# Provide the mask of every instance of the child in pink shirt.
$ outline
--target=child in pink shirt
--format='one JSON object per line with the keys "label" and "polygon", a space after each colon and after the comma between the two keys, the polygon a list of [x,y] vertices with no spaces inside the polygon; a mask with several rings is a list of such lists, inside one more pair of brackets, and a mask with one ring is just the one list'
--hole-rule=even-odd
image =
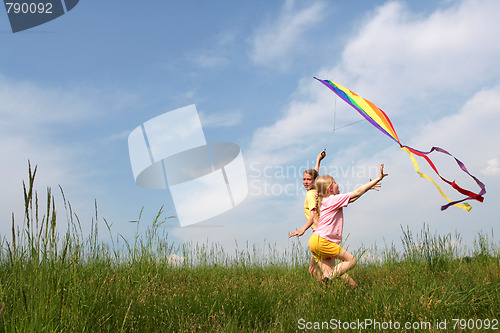
{"label": "child in pink shirt", "polygon": [[[340,194],[338,185],[332,177],[328,175],[318,177],[315,181],[315,186],[318,193],[316,206],[319,213],[319,217],[312,213],[310,217],[300,230],[295,231],[289,234],[289,237],[300,236],[313,224],[314,218],[318,218],[318,222],[309,241],[309,247],[322,274],[317,276],[326,282],[336,277],[340,277],[344,279],[352,286],[356,286],[355,281],[346,274],[356,263],[355,257],[339,245],[342,239],[343,221],[343,208],[355,201],[370,189],[375,189],[380,186],[380,182],[387,174],[382,173],[384,165],[382,164],[380,168],[380,172],[379,176],[350,193]],[[343,261],[334,267],[333,266],[335,258]]]}

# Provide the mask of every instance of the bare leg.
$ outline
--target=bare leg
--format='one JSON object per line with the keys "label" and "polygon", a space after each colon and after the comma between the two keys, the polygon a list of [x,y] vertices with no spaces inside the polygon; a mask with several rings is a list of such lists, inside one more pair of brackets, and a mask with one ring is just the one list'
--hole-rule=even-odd
{"label": "bare leg", "polygon": [[309,268],[309,272],[311,276],[317,279],[321,279],[321,273],[319,270],[319,266],[316,262],[314,256],[312,256],[310,262]]}
{"label": "bare leg", "polygon": [[316,273],[315,277],[319,280],[321,280],[325,279],[332,270],[332,266],[333,267],[335,263],[335,259],[333,258],[327,258],[316,263]]}
{"label": "bare leg", "polygon": [[311,276],[319,280],[323,279],[323,271],[326,270],[330,271],[333,266],[334,262],[334,258],[328,258],[323,260],[323,262],[316,262],[316,261],[313,255],[311,259],[309,267],[309,272]]}
{"label": "bare leg", "polygon": [[342,262],[338,264],[332,269],[328,272],[323,271],[324,277],[331,279],[339,277],[346,281],[349,285],[353,287],[357,286],[357,284],[350,276],[345,273],[353,268],[357,261],[354,256],[345,250],[343,250],[335,259],[341,260]]}

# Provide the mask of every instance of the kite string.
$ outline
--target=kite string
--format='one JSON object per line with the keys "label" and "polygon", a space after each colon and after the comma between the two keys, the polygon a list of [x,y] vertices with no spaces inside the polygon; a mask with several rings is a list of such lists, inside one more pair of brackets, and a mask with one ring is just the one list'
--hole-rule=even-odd
{"label": "kite string", "polygon": [[365,121],[365,119],[360,119],[362,120],[358,120],[336,128],[336,130],[344,128],[355,124],[361,122]]}
{"label": "kite string", "polygon": [[346,124],[339,127],[336,126],[336,122],[337,104],[337,96],[335,96],[334,112],[333,131],[334,132],[337,130],[353,125],[360,122],[365,121],[365,119],[364,118],[359,120],[354,121]]}
{"label": "kite string", "polygon": [[336,129],[336,121],[337,105],[337,96],[335,96],[334,110],[334,114],[333,131],[334,133]]}
{"label": "kite string", "polygon": [[[337,102],[337,96],[335,96],[334,105],[334,111],[333,126],[332,137],[336,129],[336,120]],[[331,139],[327,141],[325,147],[323,151],[326,151],[329,143],[331,140]]]}
{"label": "kite string", "polygon": [[[359,120],[348,123],[339,127],[336,126],[336,122],[337,106],[337,100],[338,96],[335,96],[334,105],[334,110],[333,127],[332,136],[337,130],[356,124],[365,121],[365,119],[364,118]],[[330,141],[329,140],[325,146],[324,151],[326,151],[328,145]]]}

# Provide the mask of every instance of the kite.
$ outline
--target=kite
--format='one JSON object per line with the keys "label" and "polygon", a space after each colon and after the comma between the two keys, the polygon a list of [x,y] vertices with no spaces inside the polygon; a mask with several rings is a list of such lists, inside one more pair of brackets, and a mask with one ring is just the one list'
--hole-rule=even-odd
{"label": "kite", "polygon": [[[408,153],[416,171],[420,176],[432,182],[449,204],[442,205],[441,210],[444,210],[453,205],[470,212],[472,206],[464,201],[475,199],[480,202],[484,200],[483,196],[486,192],[485,185],[468,171],[465,165],[459,160],[447,151],[438,147],[432,147],[430,151],[426,152],[420,151],[405,145],[401,143],[389,118],[383,111],[371,102],[359,96],[350,90],[338,84],[328,80],[324,80],[313,77],[317,80],[322,83],[355,109],[369,122],[387,136],[398,143],[400,147]],[[476,193],[461,187],[454,181],[447,180],[438,172],[437,168],[428,155],[434,152],[438,152],[452,157],[456,162],[462,171],[472,178],[480,188],[480,192]],[[421,172],[416,159],[414,155],[424,158],[438,176],[442,180],[464,196],[465,194],[465,198],[454,201],[448,198],[436,182],[429,176]]]}

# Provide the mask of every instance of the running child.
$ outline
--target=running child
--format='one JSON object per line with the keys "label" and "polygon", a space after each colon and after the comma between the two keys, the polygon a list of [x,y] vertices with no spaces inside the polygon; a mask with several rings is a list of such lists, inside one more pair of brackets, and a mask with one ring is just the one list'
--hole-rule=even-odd
{"label": "running child", "polygon": [[[326,155],[326,151],[322,150],[317,156],[315,168],[304,171],[303,176],[303,185],[307,192],[306,193],[304,204],[304,210],[306,221],[310,218],[312,212],[317,211],[316,203],[317,192],[315,188],[315,181],[319,174],[320,163]],[[315,261],[314,256],[311,256],[309,268],[309,273],[314,277],[321,273],[317,269],[318,266]],[[313,231],[316,227],[317,218],[315,218],[312,225]]]}
{"label": "running child", "polygon": [[[315,187],[317,191],[316,210],[312,211],[309,218],[302,228],[289,234],[289,237],[300,236],[313,224],[316,213],[319,211],[318,223],[309,240],[309,247],[320,270],[319,274],[312,275],[326,282],[338,277],[344,279],[351,286],[357,286],[356,282],[346,273],[356,264],[356,260],[353,255],[344,249],[339,245],[342,240],[343,222],[343,208],[360,198],[367,191],[378,187],[383,178],[387,176],[383,171],[384,165],[380,165],[380,172],[377,178],[361,186],[352,192],[340,195],[339,186],[331,176],[327,175],[316,178]],[[342,262],[333,267],[334,259],[338,259]]]}

